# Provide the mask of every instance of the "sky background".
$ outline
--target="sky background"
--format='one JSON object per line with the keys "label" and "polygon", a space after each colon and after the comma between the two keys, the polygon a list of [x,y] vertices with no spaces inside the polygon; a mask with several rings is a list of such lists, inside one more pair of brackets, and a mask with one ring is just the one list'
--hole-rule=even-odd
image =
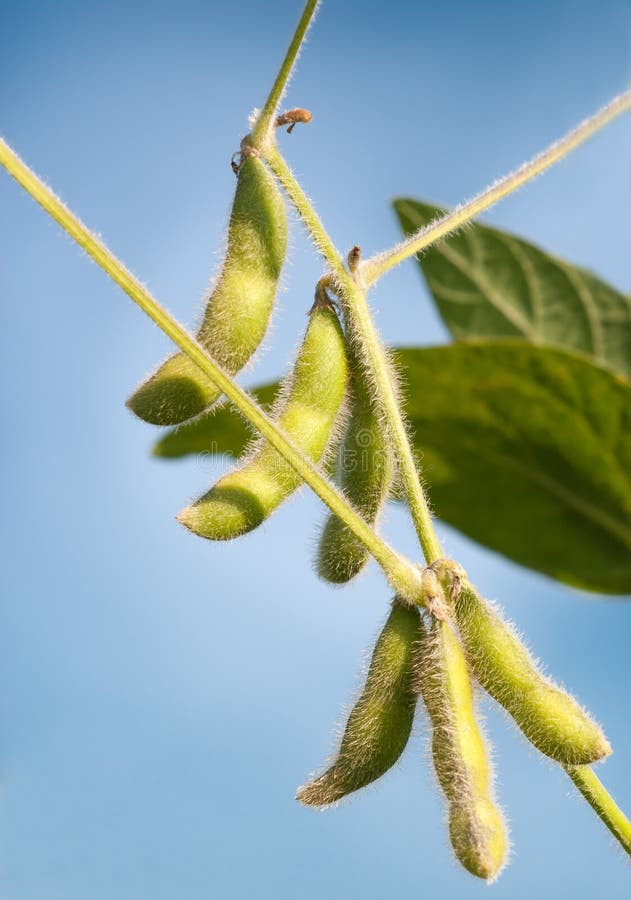
{"label": "sky background", "polygon": [[[359,668],[386,614],[389,592],[376,566],[344,592],[318,582],[311,563],[322,507],[305,491],[255,533],[234,544],[214,546],[185,532],[173,519],[179,508],[214,481],[219,467],[193,459],[175,464],[150,458],[155,432],[123,407],[131,388],[170,350],[166,339],[5,174],[0,173],[0,362],[3,391],[1,566],[0,896],[5,900],[200,900],[204,898],[333,900],[411,897],[476,898],[488,890],[453,863],[444,827],[443,803],[429,771],[422,720],[401,764],[375,787],[325,815],[299,807],[294,790],[328,756],[336,723],[357,686]],[[302,5],[296,0],[256,2],[40,2],[0,0],[0,129],[5,137],[180,319],[193,325],[208,278],[216,270],[235,181],[227,162],[246,130],[249,110],[262,103]],[[327,2],[322,9],[286,100],[314,111],[313,124],[281,138],[283,147],[340,248],[360,243],[367,254],[394,244],[400,236],[388,201],[402,193],[448,205],[463,200],[555,139],[627,85],[631,74],[631,2],[625,0],[533,0],[529,3]],[[587,597],[522,569],[439,525],[440,536],[486,594],[501,601],[547,667],[597,715],[617,751],[599,773],[622,806],[631,810],[630,602]],[[512,825],[513,861],[491,892],[501,898],[628,898],[631,868],[587,805],[577,800],[561,770],[539,757],[491,704],[483,704],[496,754],[499,793]],[[623,290],[631,288],[628,217],[631,194],[631,118],[614,124],[548,174],[492,210],[485,218],[595,271]],[[411,261],[387,276],[371,297],[384,336],[391,343],[435,344],[449,339]],[[280,375],[292,355],[322,266],[297,227],[272,340],[245,385]],[[399,549],[417,553],[404,510],[391,509],[385,531]]]}

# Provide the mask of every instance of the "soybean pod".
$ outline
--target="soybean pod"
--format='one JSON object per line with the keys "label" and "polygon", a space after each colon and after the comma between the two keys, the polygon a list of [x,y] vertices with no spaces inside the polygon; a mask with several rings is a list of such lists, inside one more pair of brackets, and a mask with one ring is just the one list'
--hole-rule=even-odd
{"label": "soybean pod", "polygon": [[[311,311],[309,324],[292,373],[284,385],[272,415],[279,427],[305,455],[315,462],[321,461],[335,436],[337,421],[343,408],[347,385],[348,367],[345,340],[338,318],[330,304],[319,301]],[[221,478],[210,491],[180,513],[177,519],[193,532],[211,540],[229,540],[250,531],[259,525],[301,485],[301,478],[268,442],[258,443],[249,459],[238,469]]]}
{"label": "soybean pod", "polygon": [[[351,347],[349,355],[351,367],[351,416],[344,440],[338,465],[338,477],[345,495],[367,523],[374,526],[387,497],[393,478],[393,457],[389,441],[376,409],[360,362]],[[361,571],[370,557],[369,552],[356,536],[339,518],[331,514],[326,519],[319,541],[317,560],[317,570],[320,577],[330,582],[342,584],[349,581]]]}
{"label": "soybean pod", "polygon": [[564,765],[585,765],[601,759],[612,751],[602,730],[581,707],[576,700],[543,675],[511,625],[504,621],[498,611],[482,599],[471,585],[465,583],[456,602],[456,613],[461,636],[467,657],[477,680],[492,697],[505,708],[525,735],[539,751]]}
{"label": "soybean pod", "polygon": [[[217,363],[232,375],[241,370],[259,346],[269,325],[287,244],[287,225],[285,205],[274,179],[258,157],[245,155],[239,168],[235,196],[229,224],[226,255],[217,283],[208,300],[197,338]],[[127,402],[128,407],[143,420],[156,425],[176,425],[200,413],[219,398],[220,390],[185,354],[180,352],[170,357],[151,377],[139,386]]]}
{"label": "soybean pod", "polygon": [[433,618],[428,625],[422,625],[422,635],[418,648],[418,676],[421,690],[432,724],[432,753],[436,774],[449,805],[449,834],[456,857],[467,870],[478,877],[491,881],[498,875],[506,856],[508,841],[504,818],[495,803],[492,792],[492,774],[484,739],[475,718],[473,694],[467,663],[460,645],[449,623]]}
{"label": "soybean pod", "polygon": [[327,806],[375,781],[394,765],[405,748],[411,732],[417,695],[414,667],[414,650],[420,636],[419,629],[420,618],[418,610],[395,599],[391,611],[375,645],[364,688],[349,716],[337,755],[332,765],[321,775],[297,791],[297,799],[307,805],[321,807]]}

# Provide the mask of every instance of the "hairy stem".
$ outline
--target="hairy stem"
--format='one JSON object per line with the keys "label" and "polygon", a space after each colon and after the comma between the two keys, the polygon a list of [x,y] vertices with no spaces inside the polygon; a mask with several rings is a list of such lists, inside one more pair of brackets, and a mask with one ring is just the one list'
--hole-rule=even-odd
{"label": "hairy stem", "polygon": [[370,286],[390,269],[468,223],[485,210],[545,171],[621,114],[631,109],[631,90],[620,95],[603,107],[593,116],[585,120],[571,132],[515,171],[497,181],[469,202],[458,207],[446,215],[425,226],[398,245],[364,262],[360,267],[364,284]]}
{"label": "hairy stem", "polygon": [[565,770],[577,788],[629,856],[631,856],[631,822],[617,805],[591,768],[587,766],[566,766]]}
{"label": "hairy stem", "polygon": [[263,152],[263,156],[290,199],[320,252],[330,267],[338,290],[348,311],[351,327],[370,376],[386,425],[391,436],[414,523],[428,565],[443,555],[433,525],[428,503],[422,487],[406,427],[402,415],[390,363],[369,311],[364,288],[348,272],[313,207],[277,148],[269,145]]}
{"label": "hairy stem", "polygon": [[392,440],[403,486],[417,534],[427,563],[429,564],[444,556],[434,528],[428,502],[420,478],[400,404],[394,374],[385,349],[373,321],[367,302],[365,290],[351,278],[347,276],[342,285],[342,292],[352,323],[352,329],[364,358],[367,370],[372,380],[378,402],[387,428]]}
{"label": "hairy stem", "polygon": [[320,498],[348,527],[363,543],[381,566],[394,590],[411,603],[422,602],[421,576],[417,567],[396,552],[377,535],[352,508],[339,492],[266,415],[262,409],[216,364],[203,348],[169,312],[165,310],[113,254],[54,194],[19,158],[4,141],[0,140],[0,162],[15,179],[61,226],[161,329],[216,384],[247,420],[264,436]]}
{"label": "hairy stem", "polygon": [[263,108],[257,120],[252,133],[252,144],[257,147],[267,142],[268,138],[274,127],[274,117],[291,75],[307,32],[315,16],[320,0],[307,0],[303,11],[282,64]]}
{"label": "hairy stem", "polygon": [[286,162],[273,142],[270,141],[260,154],[267,163],[298,213],[318,250],[330,268],[335,277],[339,280],[348,278],[348,274],[340,256],[308,198],[298,183]]}

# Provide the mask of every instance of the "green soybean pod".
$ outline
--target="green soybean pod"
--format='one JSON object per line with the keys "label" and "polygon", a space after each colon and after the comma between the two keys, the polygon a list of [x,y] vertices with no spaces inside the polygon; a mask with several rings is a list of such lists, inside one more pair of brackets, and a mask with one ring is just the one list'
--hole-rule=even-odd
{"label": "green soybean pod", "polygon": [[[338,464],[338,479],[345,495],[366,522],[374,526],[387,497],[393,479],[393,456],[387,435],[381,422],[359,362],[351,349],[351,415],[344,439]],[[329,582],[340,584],[348,582],[362,570],[370,558],[369,552],[352,531],[336,516],[332,514],[326,518],[320,537],[317,555],[317,570],[320,577]]]}
{"label": "green soybean pod", "polygon": [[336,758],[325,772],[298,790],[297,799],[308,806],[325,807],[362,788],[375,781],[394,765],[405,748],[411,732],[415,708],[418,696],[414,669],[415,646],[420,636],[419,628],[420,618],[418,610],[395,599],[391,611],[375,645],[363,691],[350,713]]}
{"label": "green soybean pod", "polygon": [[[316,463],[325,456],[327,448],[335,436],[337,421],[343,408],[347,384],[348,368],[345,340],[337,315],[329,305],[317,304],[311,312],[309,324],[291,375],[281,390],[281,395],[272,414],[278,425],[302,452]],[[261,442],[241,467],[220,479],[211,490],[179,514],[178,520],[196,534],[214,540],[228,540],[246,533],[258,526],[287,498],[301,485],[301,478],[268,442]]]}
{"label": "green soybean pod", "polygon": [[[232,375],[241,370],[259,346],[269,325],[287,244],[287,223],[285,205],[274,179],[258,157],[246,155],[239,169],[236,190],[229,224],[226,255],[217,283],[208,300],[197,338],[217,363]],[[172,356],[147,380],[139,386],[127,402],[127,406],[142,419],[155,425],[176,425],[200,413],[219,398],[220,391],[185,354],[180,352]]]}
{"label": "green soybean pod", "polygon": [[484,740],[475,718],[473,693],[467,663],[461,647],[449,623],[433,618],[428,626],[422,625],[422,635],[418,648],[418,677],[423,698],[432,722],[432,752],[436,774],[449,805],[449,832],[453,849],[458,859],[467,870],[478,877],[492,881],[498,874],[505,860],[508,843],[506,828],[500,811],[494,802],[492,794],[492,774]]}
{"label": "green soybean pod", "polygon": [[465,652],[477,680],[490,695],[505,708],[525,735],[540,752],[565,765],[586,765],[604,757],[612,750],[602,730],[571,696],[557,686],[540,672],[534,660],[513,629],[490,604],[484,601],[469,584],[465,583],[456,603],[456,614]]}

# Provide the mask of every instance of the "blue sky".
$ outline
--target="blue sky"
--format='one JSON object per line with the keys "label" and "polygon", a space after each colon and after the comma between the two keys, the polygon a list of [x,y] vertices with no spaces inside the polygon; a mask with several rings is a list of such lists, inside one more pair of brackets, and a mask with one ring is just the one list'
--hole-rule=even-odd
{"label": "blue sky", "polygon": [[[358,669],[386,613],[389,592],[375,567],[344,592],[318,582],[310,565],[322,508],[304,491],[259,531],[230,546],[212,546],[185,533],[173,518],[188,499],[206,489],[218,468],[196,460],[171,465],[148,456],[154,432],[127,413],[123,399],[168,350],[168,342],[6,176],[0,178],[0,270],[4,440],[1,446],[4,500],[0,515],[2,566],[0,893],[5,900],[172,900],[206,898],[383,898],[395,895],[470,898],[487,889],[454,866],[445,836],[443,805],[428,769],[423,721],[400,766],[373,789],[325,815],[300,808],[294,790],[329,754],[335,724],[356,688]],[[218,264],[234,181],[228,165],[254,107],[262,102],[301,6],[294,0],[234,5],[213,2],[95,3],[0,0],[0,128],[3,135],[181,319],[193,324],[206,283]],[[513,3],[334,3],[325,1],[287,98],[314,111],[313,124],[282,138],[283,147],[339,246],[377,251],[399,239],[389,200],[403,192],[447,205],[465,199],[554,139],[627,85],[631,71],[631,4],[624,0]],[[621,804],[631,810],[629,685],[631,604],[584,596],[515,566],[441,526],[440,535],[487,595],[500,600],[552,674],[571,688],[602,722],[617,752],[600,773]],[[558,769],[538,758],[492,705],[482,704],[495,748],[499,794],[513,826],[513,862],[491,891],[498,898],[628,896],[630,867]],[[630,119],[615,124],[553,171],[488,213],[489,220],[594,270],[622,289],[631,287],[628,239]],[[412,262],[386,277],[372,298],[384,336],[392,343],[440,344],[448,338]],[[246,385],[281,374],[295,347],[321,266],[297,227],[273,337]],[[388,536],[402,551],[417,552],[405,513],[393,508],[385,525]]]}

